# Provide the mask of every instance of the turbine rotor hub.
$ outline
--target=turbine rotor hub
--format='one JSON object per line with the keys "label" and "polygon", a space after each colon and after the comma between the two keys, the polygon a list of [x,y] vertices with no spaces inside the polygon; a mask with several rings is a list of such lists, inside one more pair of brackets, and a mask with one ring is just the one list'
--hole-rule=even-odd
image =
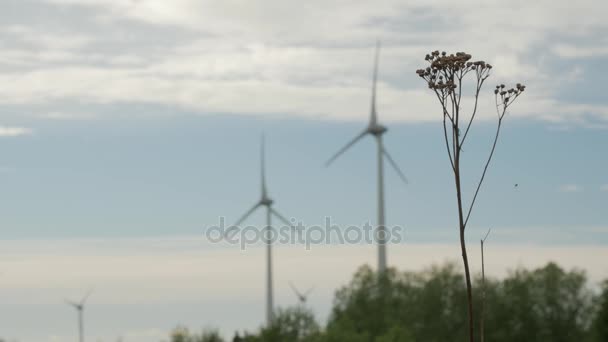
{"label": "turbine rotor hub", "polygon": [[267,197],[263,197],[260,202],[261,205],[267,206],[271,206],[273,204],[273,200]]}
{"label": "turbine rotor hub", "polygon": [[368,129],[369,133],[375,136],[378,136],[383,134],[388,130],[386,127],[379,124],[371,124]]}

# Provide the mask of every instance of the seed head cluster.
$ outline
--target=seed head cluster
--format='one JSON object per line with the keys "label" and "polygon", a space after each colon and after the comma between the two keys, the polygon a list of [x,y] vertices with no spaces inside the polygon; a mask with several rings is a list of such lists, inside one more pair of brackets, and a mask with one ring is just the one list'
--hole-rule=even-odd
{"label": "seed head cluster", "polygon": [[494,91],[494,94],[498,97],[499,95],[502,103],[507,104],[513,99],[513,100],[521,94],[525,89],[525,85],[523,85],[519,83],[517,83],[515,87],[516,88],[504,89],[507,87],[503,84],[499,85],[497,85]]}
{"label": "seed head cluster", "polygon": [[492,65],[483,61],[471,61],[472,56],[464,52],[458,52],[454,54],[449,54],[436,50],[426,55],[425,59],[430,65],[424,69],[417,70],[416,73],[427,82],[430,89],[437,90],[444,92],[453,92],[457,87],[455,80],[461,79],[467,72],[475,71],[479,77],[486,77],[492,68]]}
{"label": "seed head cluster", "polygon": [[[493,66],[485,61],[471,61],[472,56],[464,52],[458,52],[454,54],[448,54],[444,51],[440,52],[437,50],[431,52],[425,56],[425,60],[430,64],[426,68],[417,70],[416,74],[427,82],[429,88],[438,93],[442,102],[447,100],[448,96],[454,94],[458,84],[461,84],[464,77],[470,72],[474,73],[477,79],[477,87],[479,92],[484,81],[488,77]],[[504,105],[508,105],[525,90],[525,86],[519,83],[515,87],[507,90],[504,84],[496,86],[494,93],[499,101]]]}

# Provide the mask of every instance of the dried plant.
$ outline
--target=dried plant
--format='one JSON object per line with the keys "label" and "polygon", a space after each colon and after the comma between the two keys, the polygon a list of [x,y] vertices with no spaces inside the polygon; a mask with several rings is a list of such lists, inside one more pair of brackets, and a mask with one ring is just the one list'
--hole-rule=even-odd
{"label": "dried plant", "polygon": [[[445,142],[455,181],[459,219],[460,242],[465,274],[467,293],[469,332],[469,341],[474,342],[474,321],[472,287],[465,238],[465,230],[480,189],[496,147],[503,120],[508,109],[522,93],[526,87],[518,83],[514,88],[507,89],[504,84],[496,86],[494,91],[498,121],[495,135],[491,150],[484,167],[483,172],[477,184],[472,200],[468,206],[464,205],[461,184],[461,157],[462,149],[477,113],[479,97],[483,84],[490,75],[493,66],[483,61],[471,61],[471,55],[463,52],[449,55],[445,52],[434,51],[426,55],[425,60],[430,64],[424,69],[420,69],[415,72],[427,82],[429,88],[434,92],[442,107],[443,115],[443,126]],[[474,103],[471,115],[467,117],[461,112],[462,86],[467,74],[475,77]],[[463,127],[464,133],[460,134]]]}
{"label": "dried plant", "polygon": [[481,279],[481,294],[480,317],[480,342],[485,342],[484,323],[485,306],[486,294],[485,273],[484,250],[484,245],[490,233],[491,229],[489,229],[484,238],[480,240],[481,254],[481,264],[482,268]]}

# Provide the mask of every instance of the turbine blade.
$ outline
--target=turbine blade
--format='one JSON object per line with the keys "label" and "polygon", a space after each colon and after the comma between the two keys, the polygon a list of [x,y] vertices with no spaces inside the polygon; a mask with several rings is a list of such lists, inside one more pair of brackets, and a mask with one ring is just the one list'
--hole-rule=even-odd
{"label": "turbine blade", "polygon": [[84,304],[90,295],[92,294],[93,290],[92,288],[88,290],[88,291],[82,299],[80,303],[81,306],[84,306]]}
{"label": "turbine blade", "polygon": [[64,300],[66,304],[75,307],[73,308],[78,308],[78,303],[71,301],[67,299]]}
{"label": "turbine blade", "polygon": [[372,83],[372,92],[370,120],[370,124],[375,125],[377,122],[376,101],[377,79],[378,70],[379,56],[380,46],[380,42],[378,39],[376,46],[376,50],[375,54],[373,74]]}
{"label": "turbine blade", "polygon": [[264,198],[267,193],[266,185],[265,164],[265,135],[263,134],[262,133],[261,140],[261,189],[262,195]]}
{"label": "turbine blade", "polygon": [[385,148],[383,148],[383,153],[391,165],[405,184],[409,184],[408,180],[405,175],[394,160],[393,159]]}
{"label": "turbine blade", "polygon": [[306,296],[306,297],[313,291],[315,287],[314,286],[310,288],[305,292],[304,296]]}
{"label": "turbine blade", "polygon": [[484,244],[491,231],[491,228],[489,228],[486,234],[482,240],[484,242]]}
{"label": "turbine blade", "polygon": [[301,297],[301,294],[295,286],[290,280],[289,283],[289,284],[291,288],[294,292],[297,295],[295,296]]}
{"label": "turbine blade", "polygon": [[274,214],[280,220],[288,226],[292,228],[294,228],[293,224],[283,216],[277,211],[273,208],[270,209],[273,215]]}
{"label": "turbine blade", "polygon": [[240,219],[227,230],[224,235],[227,236],[229,231],[231,230],[231,228],[239,225],[253,213],[261,204],[262,203],[256,203],[253,207],[244,214],[242,215]]}
{"label": "turbine blade", "polygon": [[348,143],[341,149],[328,160],[325,164],[326,168],[328,166],[347,150],[359,140],[367,134],[368,134],[368,130],[366,129],[358,135]]}

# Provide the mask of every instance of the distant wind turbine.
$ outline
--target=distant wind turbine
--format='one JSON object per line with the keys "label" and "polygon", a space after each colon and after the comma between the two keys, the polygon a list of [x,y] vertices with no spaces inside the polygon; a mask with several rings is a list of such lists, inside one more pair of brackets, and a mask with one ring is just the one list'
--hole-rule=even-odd
{"label": "distant wind turbine", "polygon": [[384,192],[384,172],[383,165],[385,157],[405,184],[409,183],[406,177],[383,145],[382,136],[388,129],[378,122],[376,107],[376,90],[378,67],[378,59],[380,47],[380,43],[377,41],[373,76],[370,121],[366,128],[328,160],[325,165],[328,166],[358,141],[368,134],[376,137],[377,147],[377,183],[378,199],[377,197],[378,221],[377,233],[378,239],[378,271],[381,273],[385,271],[387,266],[386,245],[385,207]]}
{"label": "distant wind turbine", "polygon": [[86,301],[91,294],[93,290],[89,290],[83,298],[82,298],[80,302],[76,302],[68,300],[65,300],[67,304],[73,307],[77,310],[78,318],[79,341],[80,342],[84,342],[84,324],[83,320],[84,320],[83,314],[84,308]]}
{"label": "distant wind turbine", "polygon": [[273,215],[281,221],[290,227],[293,225],[282,215],[273,208],[274,201],[269,197],[266,185],[265,166],[265,140],[262,134],[261,143],[261,197],[259,201],[236,222],[233,226],[238,226],[245,220],[257,209],[261,207],[266,207],[266,233],[264,236],[269,240],[265,240],[267,253],[266,258],[267,277],[266,282],[266,320],[267,326],[271,325],[273,318],[273,286],[272,263],[272,245],[270,239],[272,227],[271,224],[271,216]]}
{"label": "distant wind turbine", "polygon": [[303,293],[298,290],[292,282],[289,282],[289,284],[294,293],[298,299],[301,305],[305,305],[310,294],[314,289],[314,287],[309,288],[306,292]]}

